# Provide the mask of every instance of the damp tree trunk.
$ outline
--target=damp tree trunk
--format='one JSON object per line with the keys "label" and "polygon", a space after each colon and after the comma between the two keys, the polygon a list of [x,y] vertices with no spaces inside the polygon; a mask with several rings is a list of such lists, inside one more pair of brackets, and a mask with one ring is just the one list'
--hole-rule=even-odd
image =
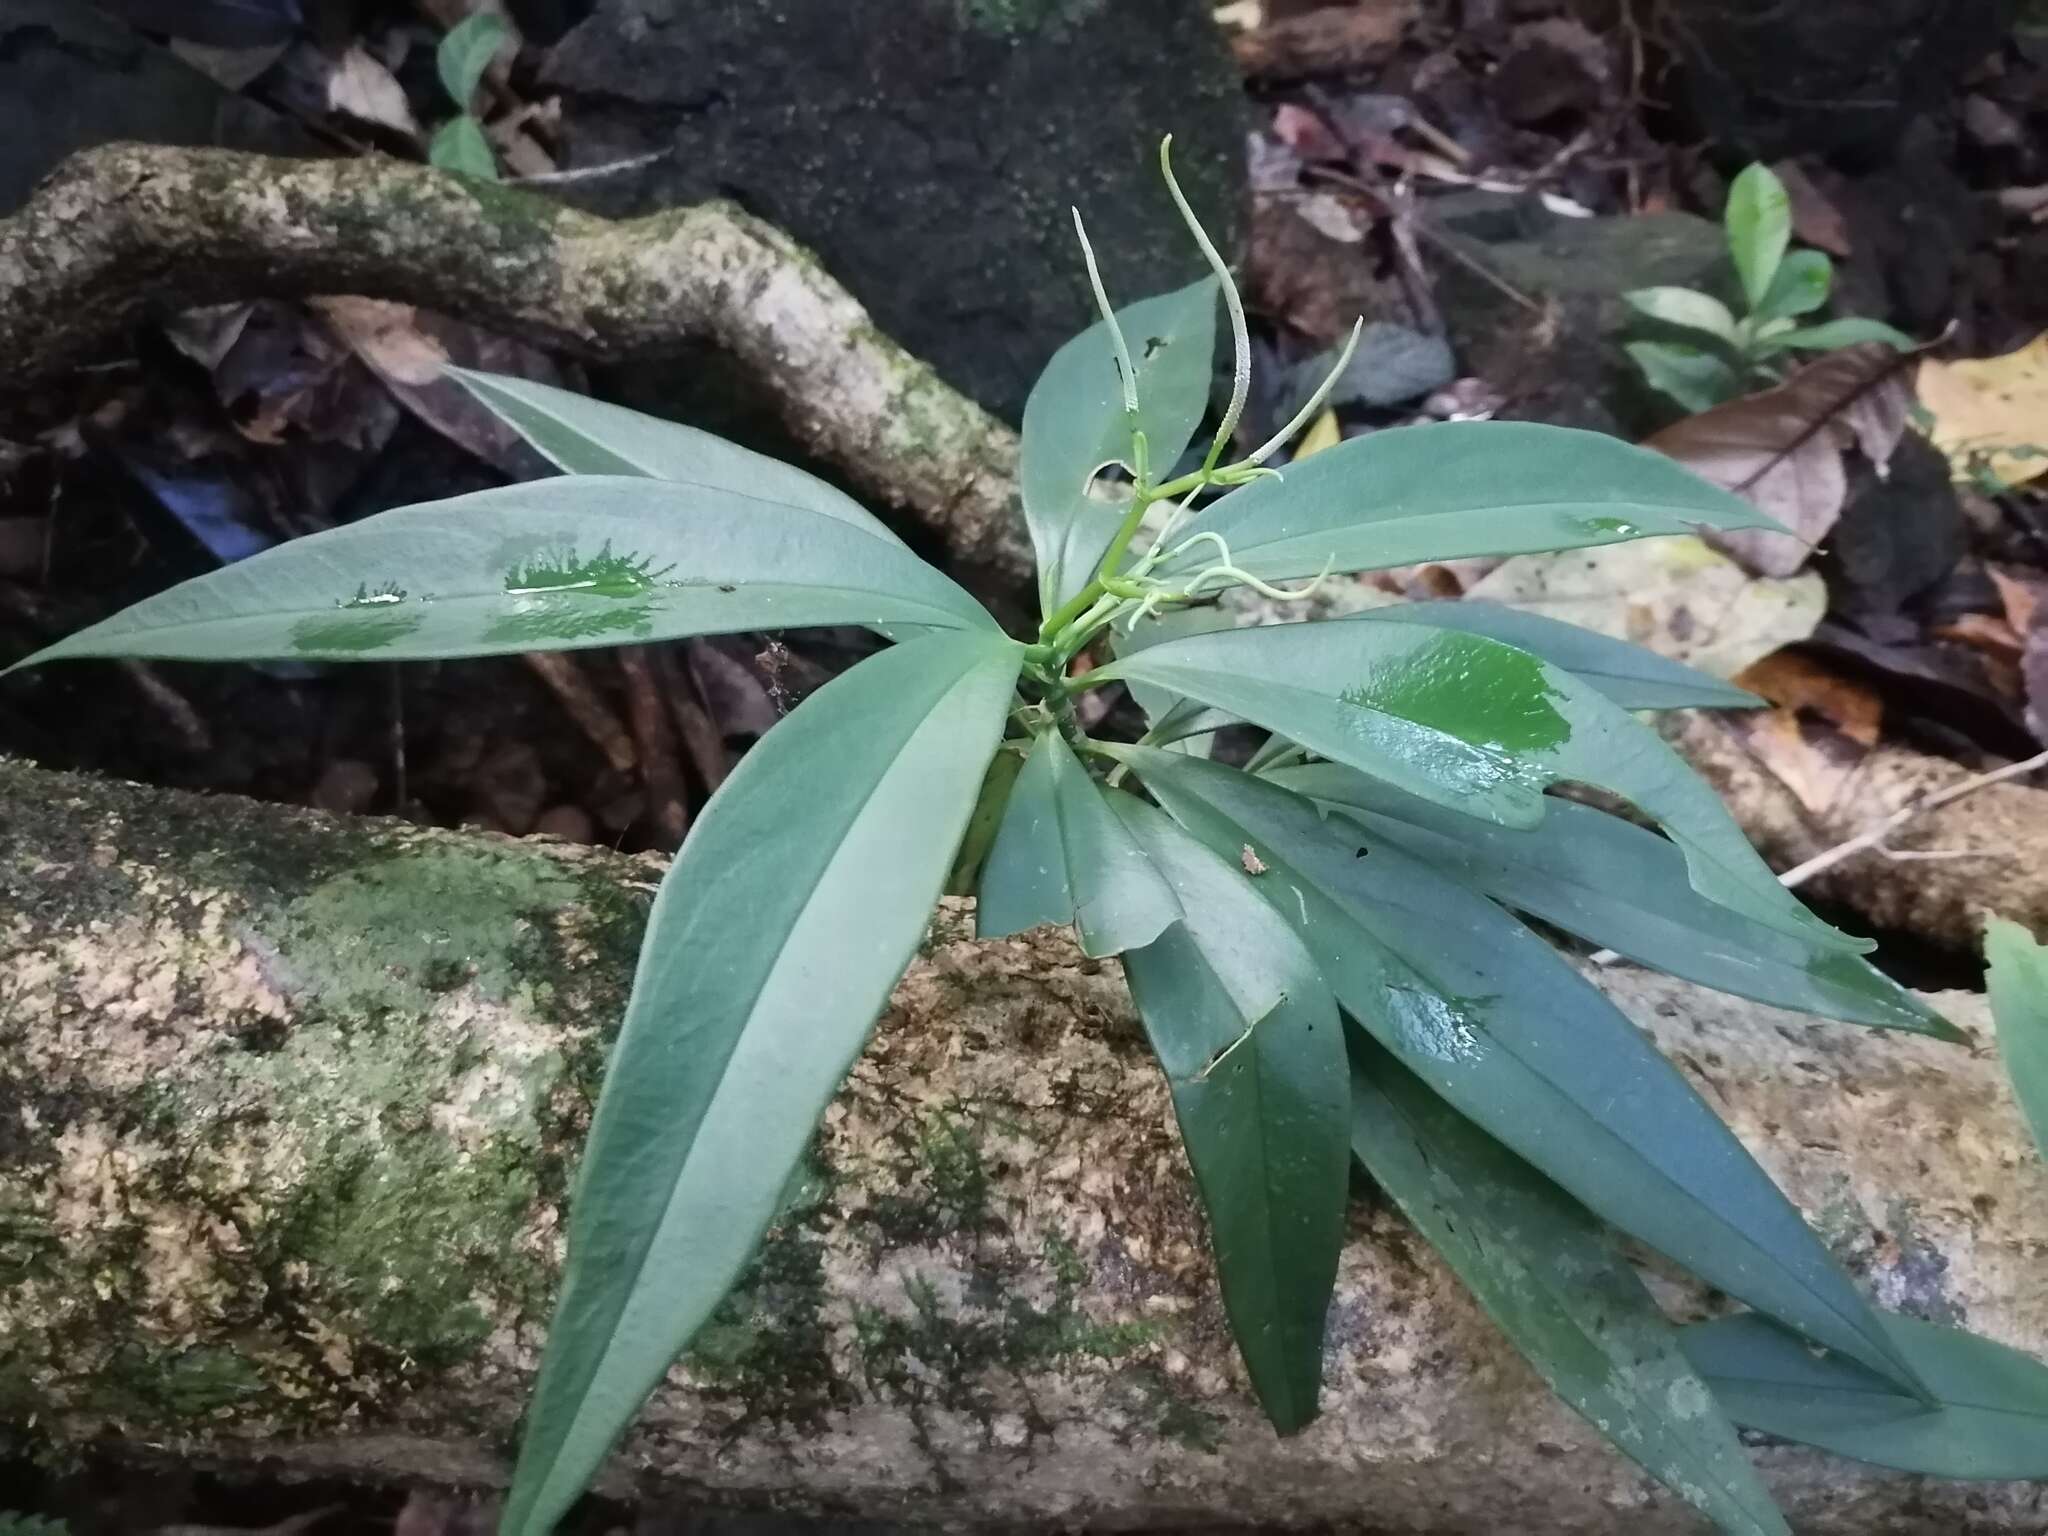
{"label": "damp tree trunk", "polygon": [[[434,831],[76,779],[0,765],[0,1426],[49,1450],[92,1443],[274,1473],[499,1482],[537,1361],[560,1259],[565,1197],[658,865],[564,845]],[[1507,1509],[1526,1536],[1647,1536],[1695,1530],[1694,1519],[1552,1400],[1418,1241],[1367,1193],[1356,1206],[1330,1318],[1322,1420],[1282,1443],[1261,1422],[1230,1344],[1168,1104],[1113,966],[1088,962],[1057,934],[976,943],[964,904],[947,903],[903,981],[745,1283],[658,1393],[607,1474],[607,1485],[984,1526],[1088,1520],[1110,1527],[1316,1522],[1407,1532],[1493,1532]],[[1800,1019],[1619,968],[1602,982],[1697,1082],[1883,1303],[2048,1351],[2047,1181],[1989,1054]],[[2033,1486],[1936,1484],[1782,1447],[1756,1453],[1802,1532],[1862,1535],[2038,1530]],[[1987,1039],[1980,999],[1950,996],[1951,1015]],[[1661,1292],[1684,1315],[1701,1299],[1675,1282]]]}

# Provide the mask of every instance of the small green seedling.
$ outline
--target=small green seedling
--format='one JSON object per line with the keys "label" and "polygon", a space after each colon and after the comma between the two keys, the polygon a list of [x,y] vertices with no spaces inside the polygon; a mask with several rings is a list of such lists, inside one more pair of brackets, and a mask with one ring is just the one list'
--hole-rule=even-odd
{"label": "small green seedling", "polygon": [[[1705,985],[1830,1018],[1954,1039],[1955,1032],[1780,886],[1713,793],[1634,711],[1755,701],[1692,669],[1572,626],[1474,602],[1416,603],[1327,621],[1232,628],[1204,598],[1240,586],[1285,605],[1336,573],[1774,524],[1665,457],[1589,432],[1498,422],[1421,425],[1354,438],[1276,473],[1266,465],[1320,406],[1240,458],[1229,454],[1250,381],[1245,315],[1225,266],[1174,187],[1211,276],[1112,313],[1084,236],[1081,251],[1104,318],[1056,353],[1026,404],[1019,471],[1043,622],[1020,638],[838,489],[713,437],[512,377],[459,376],[567,475],[395,510],[264,553],[156,596],[33,657],[431,659],[813,625],[864,625],[896,641],[812,694],[752,750],[705,808],[658,892],[569,1215],[567,1268],[501,1531],[536,1536],[560,1518],[753,1255],[826,1108],[918,945],[949,877],[976,894],[982,935],[1067,923],[1088,956],[1117,957],[1168,1085],[1250,1389],[1283,1435],[1315,1417],[1353,1161],[1413,1220],[1562,1397],[1724,1532],[1787,1531],[1740,1447],[1737,1424],[1944,1476],[2048,1475],[2048,1368],[1959,1331],[1881,1314],[1689,1082],[1527,919]],[[1623,1255],[1632,1236],[1754,1310],[1687,1329],[1670,1323]],[[1149,719],[1137,741],[1106,740],[1080,724],[1077,695],[1117,683]],[[1212,442],[1183,460],[1208,409],[1218,296],[1232,331],[1233,395]],[[1217,729],[1246,721],[1272,738],[1243,770],[1205,755]],[[1546,791],[1570,782],[1609,790],[1662,831]],[[1980,1379],[1998,1380],[1997,1435],[1979,1438]]]}
{"label": "small green seedling", "polygon": [[1882,342],[1907,352],[1918,344],[1884,323],[1852,317],[1801,324],[1827,304],[1835,281],[1831,260],[1819,250],[1791,250],[1792,220],[1790,197],[1782,181],[1764,164],[1752,164],[1733,181],[1724,218],[1725,233],[1746,308],[1740,319],[1719,297],[1672,285],[1635,290],[1622,296],[1641,316],[1655,323],[1658,338],[1629,341],[1624,348],[1650,386],[1690,412],[1699,412],[1780,381],[1787,354],[1825,352],[1861,343]]}
{"label": "small green seedling", "polygon": [[479,118],[471,113],[476,93],[486,69],[504,42],[508,31],[503,21],[490,11],[478,10],[445,34],[437,48],[436,61],[439,78],[458,114],[437,129],[429,144],[428,159],[438,168],[488,180],[498,180],[497,161]]}

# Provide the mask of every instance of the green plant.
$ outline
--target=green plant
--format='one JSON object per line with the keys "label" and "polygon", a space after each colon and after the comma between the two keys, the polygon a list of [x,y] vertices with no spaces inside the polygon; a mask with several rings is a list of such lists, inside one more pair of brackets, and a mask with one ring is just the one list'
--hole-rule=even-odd
{"label": "green plant", "polygon": [[2048,948],[2036,942],[2026,926],[1993,915],[1986,923],[1985,950],[1988,963],[1987,986],[1999,1051],[2009,1081],[2039,1151],[2048,1158]]}
{"label": "green plant", "polygon": [[507,27],[497,15],[480,9],[446,32],[436,50],[437,74],[457,113],[436,131],[429,144],[428,159],[436,167],[483,179],[498,180],[497,162],[481,122],[471,110],[479,82],[507,36]]}
{"label": "green plant", "polygon": [[[1039,568],[1040,627],[1021,641],[842,492],[713,437],[513,378],[459,376],[570,477],[397,509],[175,587],[36,655],[352,660],[462,656],[803,625],[866,625],[897,642],[817,691],[754,749],[704,810],[659,892],[572,1205],[567,1272],[502,1529],[527,1536],[557,1519],[742,1269],[949,880],[976,892],[983,935],[1067,922],[1089,956],[1117,956],[1168,1082],[1251,1387],[1283,1434],[1312,1418],[1353,1158],[1411,1215],[1561,1396],[1727,1532],[1786,1530],[1741,1453],[1734,1422],[1966,1476],[1980,1467],[1952,1447],[1860,1440],[1853,1403],[1874,1393],[1909,1426],[1955,1426],[1957,1372],[1993,1357],[2028,1407],[2006,1430],[2033,1473],[2048,1472],[2048,1370],[1962,1333],[1880,1316],[1714,1112],[1628,1021],[1517,913],[1694,981],[1815,1014],[1951,1039],[1956,1033],[1796,902],[1749,847],[1715,795],[1631,711],[1754,701],[1683,666],[1571,626],[1473,603],[1407,605],[1323,622],[1232,629],[1203,598],[1238,585],[1287,603],[1333,572],[1772,524],[1664,457],[1597,434],[1516,423],[1429,424],[1350,440],[1278,473],[1265,466],[1320,405],[1246,456],[1225,459],[1248,392],[1249,343],[1235,288],[1167,172],[1212,277],[1112,314],[1084,234],[1081,248],[1104,319],[1056,353],[1026,405],[1019,478]],[[1673,1328],[1619,1252],[1629,1233],[1756,1310],[1728,1324]],[[1138,742],[1098,740],[1077,719],[1079,692],[1122,682],[1150,720]],[[1217,297],[1229,316],[1235,363],[1230,404],[1205,453],[1183,460],[1208,409]],[[1245,770],[1208,759],[1200,745],[1237,720],[1272,734]],[[1561,782],[1608,789],[1663,831],[1546,793]]]}
{"label": "green plant", "polygon": [[1674,285],[1626,292],[1623,299],[1656,329],[1657,336],[1624,344],[1647,384],[1690,412],[1699,412],[1780,380],[1785,354],[1829,351],[1861,343],[1883,342],[1905,352],[1917,343],[1882,322],[1852,317],[1800,324],[1827,304],[1835,281],[1830,257],[1818,250],[1791,250],[1792,212],[1788,189],[1766,165],[1749,165],[1732,183],[1723,222],[1745,309],[1740,319],[1719,297]]}

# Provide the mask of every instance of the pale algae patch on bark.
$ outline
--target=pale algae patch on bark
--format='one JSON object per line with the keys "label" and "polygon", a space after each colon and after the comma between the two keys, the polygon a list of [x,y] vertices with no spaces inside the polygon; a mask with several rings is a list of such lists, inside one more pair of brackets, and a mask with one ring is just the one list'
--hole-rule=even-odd
{"label": "pale algae patch on bark", "polygon": [[61,828],[14,818],[0,835],[0,912],[13,962],[0,1022],[0,1314],[0,1417],[190,1433],[215,1418],[243,1424],[328,1422],[343,1411],[403,1408],[416,1382],[464,1366],[485,1372],[523,1359],[522,1334],[545,1309],[555,1260],[557,1205],[638,935],[638,904],[616,882],[585,879],[573,859],[534,848],[435,837],[394,825],[238,813],[235,802],[178,799],[152,806],[149,822],[123,814],[119,789],[77,782]]}

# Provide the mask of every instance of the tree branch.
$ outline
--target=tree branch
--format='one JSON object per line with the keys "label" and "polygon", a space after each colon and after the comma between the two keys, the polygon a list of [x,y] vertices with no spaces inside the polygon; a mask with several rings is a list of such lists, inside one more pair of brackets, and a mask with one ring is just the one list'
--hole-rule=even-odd
{"label": "tree branch", "polygon": [[955,561],[1004,582],[1028,586],[1033,566],[1016,503],[1016,437],[875,328],[862,306],[789,236],[727,203],[709,203],[620,222],[590,216],[515,187],[478,182],[383,158],[288,160],[224,151],[113,144],[69,158],[18,212],[0,222],[0,346],[13,405],[136,324],[185,306],[247,298],[352,293],[424,305],[593,361],[660,355],[690,341],[715,343],[758,380],[802,445],[874,499],[915,519]]}

